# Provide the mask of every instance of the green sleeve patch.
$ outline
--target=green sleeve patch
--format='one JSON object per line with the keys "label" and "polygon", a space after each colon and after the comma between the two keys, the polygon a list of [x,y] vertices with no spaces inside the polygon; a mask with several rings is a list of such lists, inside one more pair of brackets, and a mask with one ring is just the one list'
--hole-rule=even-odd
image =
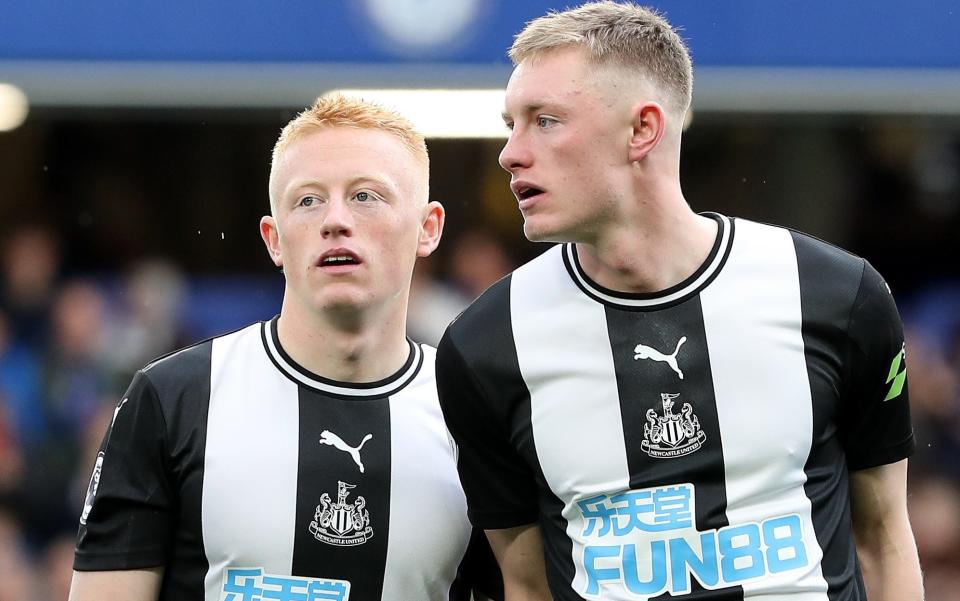
{"label": "green sleeve patch", "polygon": [[905,342],[901,349],[893,359],[887,376],[886,383],[891,385],[885,398],[884,401],[888,401],[897,397],[902,393],[906,377],[905,350]]}

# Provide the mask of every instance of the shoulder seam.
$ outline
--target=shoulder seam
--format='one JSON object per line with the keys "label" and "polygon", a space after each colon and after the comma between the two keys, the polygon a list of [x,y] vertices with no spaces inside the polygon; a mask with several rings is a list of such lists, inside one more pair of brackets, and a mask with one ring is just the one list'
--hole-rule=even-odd
{"label": "shoulder seam", "polygon": [[[150,390],[151,396],[156,405],[158,413],[160,417],[162,428],[162,434],[163,452],[161,455],[164,465],[166,475],[172,474],[172,468],[170,464],[171,451],[169,440],[169,425],[159,393],[151,379],[144,368],[138,372],[142,375]],[[165,485],[169,485],[170,483],[168,478],[164,478]],[[173,499],[173,491],[169,491]]]}
{"label": "shoulder seam", "polygon": [[845,324],[843,330],[844,338],[844,347],[846,351],[843,358],[843,364],[841,372],[845,381],[840,382],[845,396],[850,386],[848,370],[856,349],[857,344],[854,338],[851,334],[851,328],[859,297],[863,288],[867,263],[865,259],[859,258],[861,265],[861,271],[857,290],[852,299]]}
{"label": "shoulder seam", "polygon": [[145,372],[159,363],[182,352],[190,350],[212,341],[218,338],[222,338],[236,333],[255,325],[261,325],[263,321],[254,322],[224,333],[211,336],[188,345],[171,351],[160,356],[148,362],[140,371]]}
{"label": "shoulder seam", "polygon": [[867,263],[865,259],[857,257],[861,264],[859,282],[856,294],[854,295],[847,318],[844,331],[849,333],[857,303],[857,302],[863,289]]}
{"label": "shoulder seam", "polygon": [[817,241],[854,259],[864,261],[863,257],[856,254],[832,242],[806,232],[787,226],[762,222],[757,222],[767,226],[780,228],[786,230],[791,233]]}
{"label": "shoulder seam", "polygon": [[[450,346],[453,352],[455,352],[458,362],[462,365],[464,370],[468,375],[471,381],[483,397],[484,403],[488,410],[490,410],[490,396],[470,365],[465,359],[461,351],[456,344],[451,334],[450,339]],[[492,412],[493,416],[496,417],[496,412]]]}

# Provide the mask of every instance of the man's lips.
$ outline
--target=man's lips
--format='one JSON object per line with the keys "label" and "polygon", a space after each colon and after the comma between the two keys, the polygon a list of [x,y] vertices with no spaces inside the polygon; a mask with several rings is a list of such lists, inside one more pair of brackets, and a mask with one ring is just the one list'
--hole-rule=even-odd
{"label": "man's lips", "polygon": [[533,183],[522,180],[518,180],[511,183],[511,189],[518,201],[520,209],[524,210],[531,207],[545,193],[544,189]]}
{"label": "man's lips", "polygon": [[363,263],[361,257],[355,252],[346,248],[336,248],[324,252],[317,261],[317,266],[325,271],[336,272],[350,271]]}

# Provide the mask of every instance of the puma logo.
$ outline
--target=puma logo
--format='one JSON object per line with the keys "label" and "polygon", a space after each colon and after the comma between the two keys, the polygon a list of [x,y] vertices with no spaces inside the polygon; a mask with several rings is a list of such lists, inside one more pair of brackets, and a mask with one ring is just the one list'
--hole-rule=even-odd
{"label": "puma logo", "polygon": [[366,434],[360,443],[357,447],[352,447],[346,443],[336,434],[325,429],[321,434],[319,443],[334,447],[349,454],[357,465],[361,473],[364,473],[365,469],[360,457],[360,451],[364,444],[372,438],[372,434]]}
{"label": "puma logo", "polygon": [[683,374],[678,365],[677,356],[681,346],[687,341],[686,336],[680,338],[673,353],[669,355],[667,355],[651,347],[639,343],[634,350],[635,353],[634,360],[645,359],[650,359],[654,361],[667,363],[677,374],[682,381]]}

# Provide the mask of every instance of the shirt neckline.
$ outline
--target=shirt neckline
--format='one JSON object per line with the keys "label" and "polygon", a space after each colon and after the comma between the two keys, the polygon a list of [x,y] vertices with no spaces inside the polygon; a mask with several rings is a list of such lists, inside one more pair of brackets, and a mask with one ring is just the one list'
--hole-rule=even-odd
{"label": "shirt neckline", "polygon": [[324,394],[349,399],[369,399],[386,397],[397,393],[415,379],[422,366],[424,357],[421,346],[406,338],[410,349],[407,359],[401,368],[386,378],[373,382],[356,383],[339,381],[323,377],[308,370],[293,360],[281,345],[277,330],[278,315],[269,321],[261,323],[261,337],[267,355],[281,373],[296,383]]}
{"label": "shirt neckline", "polygon": [[581,267],[575,243],[564,243],[561,251],[565,267],[574,283],[590,298],[605,305],[635,311],[646,311],[662,309],[682,303],[697,294],[713,281],[723,267],[731,251],[734,232],[734,223],[732,219],[719,213],[705,212],[700,214],[713,219],[718,222],[718,232],[712,248],[707,258],[693,274],[683,281],[665,290],[651,293],[628,293],[605,288],[591,279]]}

